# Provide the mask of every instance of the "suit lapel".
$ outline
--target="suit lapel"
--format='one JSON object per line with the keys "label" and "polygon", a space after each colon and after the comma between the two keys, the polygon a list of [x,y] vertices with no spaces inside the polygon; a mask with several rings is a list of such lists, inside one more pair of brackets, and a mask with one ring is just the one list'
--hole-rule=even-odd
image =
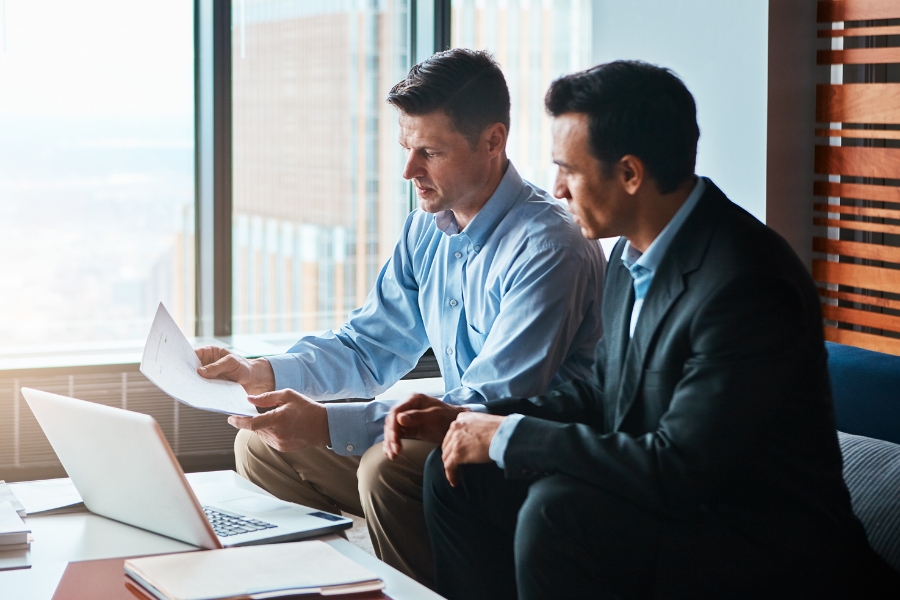
{"label": "suit lapel", "polygon": [[621,254],[624,247],[624,238],[615,247],[609,259],[603,302],[604,328],[607,362],[604,375],[607,398],[604,404],[604,410],[607,426],[611,427],[614,422],[616,401],[614,394],[619,388],[624,360],[629,342],[629,334],[630,318],[634,301],[633,283],[632,277],[621,261]]}
{"label": "suit lapel", "polygon": [[[686,288],[685,279],[688,274],[699,268],[717,222],[728,201],[718,188],[707,179],[707,189],[694,209],[675,236],[656,273],[644,301],[634,335],[622,353],[623,362],[619,387],[615,405],[614,431],[618,429],[634,402],[641,384],[647,358],[654,346],[658,331],[671,308],[684,293]],[[628,340],[628,324],[624,334]],[[631,310],[628,310],[629,326]]]}

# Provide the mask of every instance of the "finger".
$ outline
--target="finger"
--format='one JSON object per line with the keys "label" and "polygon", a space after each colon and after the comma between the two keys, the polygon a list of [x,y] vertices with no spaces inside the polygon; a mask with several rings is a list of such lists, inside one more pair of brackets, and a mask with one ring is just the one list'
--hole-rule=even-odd
{"label": "finger", "polygon": [[445,475],[448,481],[453,488],[457,486],[459,477],[458,472],[458,467],[455,461],[451,458],[450,460],[445,460],[444,465],[445,471]]}
{"label": "finger", "polygon": [[240,429],[252,430],[250,423],[254,417],[246,417],[234,415],[228,417],[228,423],[234,427]]}
{"label": "finger", "polygon": [[394,460],[398,456],[402,449],[401,434],[401,427],[397,424],[395,414],[392,412],[387,415],[385,426],[385,436],[383,446],[385,454],[390,460]]}
{"label": "finger", "polygon": [[255,406],[264,407],[268,407],[279,406],[287,403],[288,399],[284,391],[282,390],[273,392],[269,392],[256,395],[248,395],[248,401]]}
{"label": "finger", "polygon": [[256,432],[265,429],[270,429],[279,424],[281,417],[281,413],[277,409],[257,416],[248,417],[233,415],[228,419],[229,423],[238,428]]}
{"label": "finger", "polygon": [[211,379],[223,376],[227,379],[233,380],[229,375],[236,371],[240,366],[237,360],[232,355],[227,355],[211,363],[198,368],[197,372],[203,377]]}

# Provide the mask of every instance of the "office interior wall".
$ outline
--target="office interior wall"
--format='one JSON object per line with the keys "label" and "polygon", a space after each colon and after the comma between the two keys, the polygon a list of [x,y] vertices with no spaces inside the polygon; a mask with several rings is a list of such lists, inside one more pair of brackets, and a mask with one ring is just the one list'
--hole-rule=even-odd
{"label": "office interior wall", "polygon": [[812,224],[814,155],[815,91],[817,70],[829,67],[816,67],[816,0],[789,1],[771,0],[769,16],[767,189],[766,222],[788,241],[807,267],[811,269],[813,228]]}
{"label": "office interior wall", "polygon": [[684,81],[696,99],[701,136],[698,151],[697,173],[709,177],[733,200],[761,220],[766,221],[766,163],[768,20],[769,1],[749,0],[742,2],[715,0],[595,0],[593,15],[593,61],[599,63],[619,59],[639,59],[673,69]]}

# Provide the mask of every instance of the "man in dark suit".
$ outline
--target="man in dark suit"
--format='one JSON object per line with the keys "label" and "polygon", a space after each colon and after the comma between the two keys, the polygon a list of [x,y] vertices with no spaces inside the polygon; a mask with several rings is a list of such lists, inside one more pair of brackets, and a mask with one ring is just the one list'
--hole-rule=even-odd
{"label": "man in dark suit", "polygon": [[670,597],[824,598],[847,592],[851,574],[872,562],[863,531],[852,513],[835,428],[818,295],[807,271],[783,239],[733,203],[709,180],[693,175],[699,133],[693,97],[673,72],[643,63],[616,62],[561,78],[552,84],[545,102],[554,120],[554,161],[560,166],[554,194],[566,199],[586,238],[622,236],[610,257],[602,312],[604,336],[597,347],[594,378],[568,383],[543,396],[487,402],[487,414],[453,409],[420,395],[395,408],[387,423],[385,447],[389,457],[399,451],[402,437],[443,438],[442,453],[433,451],[426,469],[425,511],[436,561],[438,591],[450,598],[633,598]]}

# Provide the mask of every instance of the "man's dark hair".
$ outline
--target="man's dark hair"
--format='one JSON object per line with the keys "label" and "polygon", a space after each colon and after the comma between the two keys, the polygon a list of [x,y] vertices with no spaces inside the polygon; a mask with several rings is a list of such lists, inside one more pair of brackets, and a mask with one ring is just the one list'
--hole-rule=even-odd
{"label": "man's dark hair", "polygon": [[615,61],[562,77],[552,83],[545,97],[545,106],[553,117],[568,113],[586,113],[589,121],[589,141],[592,153],[602,163],[608,177],[614,163],[629,153],[642,160],[650,177],[654,180],[660,193],[670,193],[693,175],[699,136],[694,99],[682,81],[670,70],[639,61]]}
{"label": "man's dark hair", "polygon": [[481,133],[490,125],[501,122],[509,131],[510,123],[510,95],[504,76],[498,64],[489,53],[458,48],[437,53],[412,68],[407,77],[392,88],[386,101],[406,114],[415,116],[429,114],[439,110],[446,113],[457,130],[467,138],[471,146],[475,146]]}

